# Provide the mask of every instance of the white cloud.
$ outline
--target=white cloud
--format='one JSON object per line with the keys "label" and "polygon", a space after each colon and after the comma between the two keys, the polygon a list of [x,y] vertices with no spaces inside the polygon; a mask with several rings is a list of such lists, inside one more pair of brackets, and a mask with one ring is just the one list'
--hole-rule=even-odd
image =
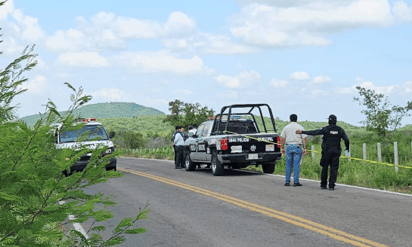
{"label": "white cloud", "polygon": [[234,36],[241,39],[248,44],[260,46],[281,47],[286,47],[307,45],[324,46],[330,45],[333,42],[327,38],[327,35],[349,29],[372,26],[377,27],[384,27],[410,21],[412,20],[412,14],[411,7],[402,1],[397,3],[393,6],[386,0],[353,0],[331,1],[314,0],[310,1],[262,1],[258,3],[253,3],[241,1],[245,3],[240,13],[233,16],[231,31]]}
{"label": "white cloud", "polygon": [[354,86],[356,89],[356,86],[360,86],[364,88],[373,90],[377,93],[381,93],[385,95],[391,94],[394,90],[395,89],[395,85],[385,86],[375,86],[372,82],[368,81],[364,81],[360,78],[357,78],[358,85]]}
{"label": "white cloud", "polygon": [[331,78],[328,76],[323,75],[319,75],[319,76],[314,77],[313,82],[316,83],[320,83],[324,82],[331,81]]}
{"label": "white cloud", "polygon": [[36,68],[41,69],[48,69],[48,67],[45,61],[39,56],[36,57],[37,63]]}
{"label": "white cloud", "polygon": [[45,42],[49,48],[53,50],[76,51],[97,51],[107,49],[124,49],[126,46],[125,39],[143,39],[166,38],[175,38],[192,33],[196,27],[194,19],[181,12],[172,12],[169,16],[166,22],[162,23],[157,21],[147,20],[143,20],[120,16],[116,16],[114,13],[100,12],[91,17],[89,21],[82,17],[77,17],[77,27],[65,31],[59,30]]}
{"label": "white cloud", "polygon": [[165,31],[170,35],[180,35],[189,33],[196,28],[196,23],[193,18],[192,18],[181,12],[172,12],[169,16],[167,21],[164,26]]}
{"label": "white cloud", "polygon": [[[356,78],[356,83],[353,85],[349,87],[341,88],[336,88],[335,91],[336,92],[340,94],[357,94],[358,92],[359,91],[355,88],[358,86],[362,87],[366,89],[374,90],[375,92],[379,94],[380,93],[385,95],[386,96],[394,92],[397,87],[396,85],[382,86],[377,86],[373,84],[373,83],[369,81],[365,81],[359,77]],[[405,90],[407,90],[406,87],[410,84],[405,83]],[[412,87],[412,82],[411,85]]]}
{"label": "white cloud", "polygon": [[124,99],[127,95],[127,93],[117,88],[102,88],[92,93],[91,94],[93,98],[93,99],[109,101],[119,101],[124,100]]}
{"label": "white cloud", "polygon": [[60,54],[57,60],[57,64],[65,66],[76,67],[90,67],[92,68],[107,67],[109,64],[108,60],[104,57],[100,55],[96,52],[74,52],[72,53],[66,53]]}
{"label": "white cloud", "polygon": [[295,80],[309,80],[310,78],[309,74],[306,72],[294,72],[291,74],[291,78]]}
{"label": "white cloud", "polygon": [[399,1],[397,2],[396,2],[392,10],[392,11],[398,19],[402,22],[408,22],[412,21],[412,6],[408,6],[404,1]]}
{"label": "white cloud", "polygon": [[7,38],[1,43],[2,47],[3,52],[4,50],[4,54],[8,54],[21,53],[25,48],[25,46],[18,44],[14,38],[8,37],[10,38]]}
{"label": "white cloud", "polygon": [[31,42],[35,42],[39,40],[45,36],[45,35],[38,23],[38,19],[34,17],[26,15],[24,15],[22,11],[18,9],[17,9],[13,11],[13,16],[14,18],[21,27],[22,29],[22,33],[21,33],[23,38]]}
{"label": "white cloud", "polygon": [[0,7],[0,20],[5,19],[6,19],[8,15],[12,13],[14,10],[14,1],[12,0],[8,0],[10,1],[7,1],[4,5]]}
{"label": "white cloud", "polygon": [[196,56],[192,56],[191,58],[178,58],[164,51],[157,52],[125,52],[112,58],[115,64],[128,67],[133,67],[137,73],[151,73],[164,72],[177,74],[181,75],[204,74],[211,74],[211,69],[204,65],[203,61],[200,57]]}
{"label": "white cloud", "polygon": [[273,87],[278,88],[285,88],[287,86],[288,82],[289,81],[284,80],[274,79],[272,79],[269,84]]}
{"label": "white cloud", "polygon": [[39,76],[34,77],[34,79],[30,80],[27,81],[22,84],[22,88],[25,89],[27,89],[27,93],[30,94],[41,94],[44,90],[45,89],[47,84],[47,80],[45,76],[41,75],[37,75]]}
{"label": "white cloud", "polygon": [[404,87],[404,91],[410,93],[412,92],[412,81],[407,81],[406,83],[405,81]]}
{"label": "white cloud", "polygon": [[215,80],[225,87],[232,88],[240,88],[249,86],[257,82],[261,79],[261,75],[256,71],[253,70],[249,72],[245,71],[241,72],[239,75],[235,76],[220,75],[215,78]]}
{"label": "white cloud", "polygon": [[49,49],[57,51],[70,51],[74,52],[79,51],[95,51],[107,49],[113,49],[117,50],[125,48],[125,42],[119,38],[114,35],[113,31],[107,29],[103,30],[78,30],[72,28],[66,31],[60,31],[55,32],[53,36],[49,37],[46,41],[46,45]]}
{"label": "white cloud", "polygon": [[4,5],[0,7],[0,19],[5,21],[1,23],[2,31],[6,33],[8,37],[15,40],[22,39],[25,44],[28,42],[37,42],[42,39],[45,35],[38,22],[37,18],[25,14],[19,9],[15,9],[14,2],[12,1],[7,1]]}
{"label": "white cloud", "polygon": [[186,50],[192,52],[199,52],[215,54],[236,54],[251,53],[259,51],[258,49],[247,46],[233,42],[228,36],[222,35],[208,34],[199,32],[195,34],[187,37],[182,38],[168,39],[163,39],[162,42],[165,47],[169,49],[176,50]]}

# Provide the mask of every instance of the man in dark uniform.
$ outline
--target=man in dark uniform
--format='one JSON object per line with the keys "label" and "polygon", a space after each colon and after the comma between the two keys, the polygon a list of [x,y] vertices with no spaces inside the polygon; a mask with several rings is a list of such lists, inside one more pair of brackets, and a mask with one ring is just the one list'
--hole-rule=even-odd
{"label": "man in dark uniform", "polygon": [[334,190],[335,184],[337,178],[337,174],[339,166],[339,158],[341,154],[341,148],[340,144],[342,139],[344,140],[346,148],[345,151],[345,155],[349,157],[349,139],[346,134],[343,128],[336,125],[337,121],[337,117],[334,115],[330,115],[328,121],[329,125],[317,130],[309,131],[303,131],[297,130],[295,134],[318,135],[323,135],[322,150],[322,156],[320,162],[321,167],[322,165],[321,182],[321,188],[326,189],[327,184],[328,170],[328,166],[330,166],[329,187],[330,190]]}

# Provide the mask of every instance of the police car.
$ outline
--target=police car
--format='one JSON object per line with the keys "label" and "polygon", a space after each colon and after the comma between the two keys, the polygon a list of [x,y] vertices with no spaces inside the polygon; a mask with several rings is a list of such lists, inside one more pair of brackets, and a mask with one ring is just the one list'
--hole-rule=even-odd
{"label": "police car", "polygon": [[[56,124],[56,148],[61,149],[70,148],[68,149],[78,150],[82,147],[86,147],[93,150],[94,149],[103,147],[107,147],[107,150],[101,156],[108,155],[113,153],[115,148],[113,143],[110,139],[115,136],[115,132],[111,132],[108,134],[102,124],[96,121],[93,117],[92,119],[82,119],[82,122],[86,124],[80,129],[74,130],[66,130],[60,131],[62,124]],[[92,153],[89,152],[81,156],[80,160],[76,161],[74,165],[71,167],[71,171],[81,171],[85,169],[89,162]],[[110,163],[106,165],[106,170],[117,170],[117,162],[116,158],[110,158]],[[79,123],[75,123],[75,125]]]}
{"label": "police car", "polygon": [[[275,123],[271,109],[268,104],[237,104],[223,107],[220,114],[201,124],[194,135],[190,136],[185,142],[185,167],[187,171],[191,171],[195,170],[197,166],[204,164],[211,168],[212,174],[216,176],[223,175],[225,168],[244,168],[250,165],[261,165],[264,173],[274,173],[276,161],[281,159],[280,141],[280,137],[276,131]],[[263,114],[265,108],[269,116],[265,121]],[[259,127],[258,120],[263,124]]]}

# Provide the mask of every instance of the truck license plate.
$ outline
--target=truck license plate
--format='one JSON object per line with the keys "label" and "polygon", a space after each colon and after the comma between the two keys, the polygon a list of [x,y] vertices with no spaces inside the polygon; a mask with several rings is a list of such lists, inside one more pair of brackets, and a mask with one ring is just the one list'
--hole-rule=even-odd
{"label": "truck license plate", "polygon": [[258,154],[248,154],[248,159],[258,159]]}
{"label": "truck license plate", "polygon": [[274,145],[272,144],[268,144],[270,145],[266,145],[266,151],[268,152],[272,151],[273,153],[274,149]]}

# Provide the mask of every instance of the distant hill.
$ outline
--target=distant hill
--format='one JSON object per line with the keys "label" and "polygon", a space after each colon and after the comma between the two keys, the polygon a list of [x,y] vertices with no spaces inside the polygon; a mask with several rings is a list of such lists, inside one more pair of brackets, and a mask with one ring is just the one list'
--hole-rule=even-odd
{"label": "distant hill", "polygon": [[[164,115],[166,114],[156,109],[143,106],[135,103],[117,102],[113,102],[109,103],[99,103],[82,106],[74,111],[74,116],[78,117],[79,116],[86,118],[99,118],[97,119],[106,118],[127,118],[143,116],[153,116]],[[27,125],[32,126],[40,119],[40,114],[35,115],[27,116],[20,119],[27,123]],[[65,114],[66,110],[59,113],[61,114]]]}

